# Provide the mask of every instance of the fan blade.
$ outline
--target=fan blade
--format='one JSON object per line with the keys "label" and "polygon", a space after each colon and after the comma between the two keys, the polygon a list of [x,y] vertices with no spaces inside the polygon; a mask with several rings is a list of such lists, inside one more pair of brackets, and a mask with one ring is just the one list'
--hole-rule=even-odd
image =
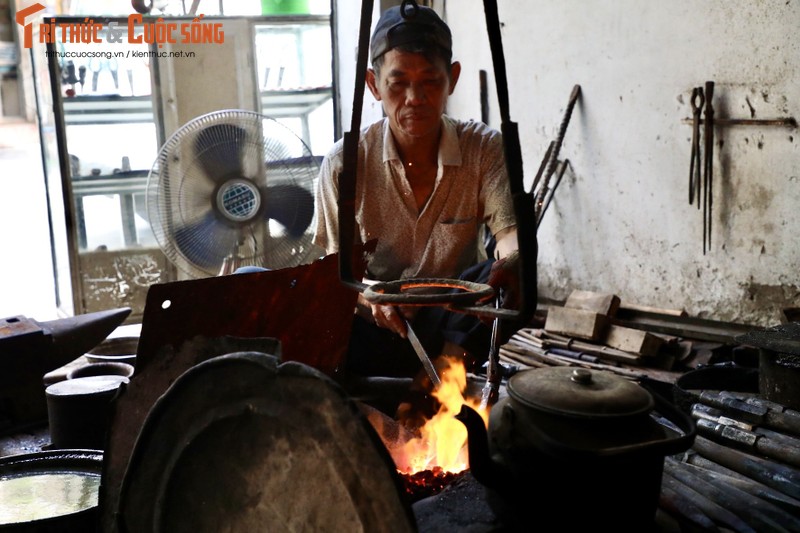
{"label": "fan blade", "polygon": [[214,273],[218,270],[224,259],[231,251],[230,246],[224,245],[231,242],[230,235],[231,229],[220,224],[213,213],[207,213],[204,217],[196,222],[177,228],[174,234],[174,242],[180,254],[187,260],[195,266],[210,273]]}
{"label": "fan blade", "polygon": [[295,238],[301,236],[309,226],[312,220],[314,212],[314,198],[311,192],[304,187],[296,185],[285,184],[268,186],[265,190],[265,214],[266,218],[275,220],[284,226],[290,236]]}
{"label": "fan blade", "polygon": [[247,134],[246,130],[238,126],[230,124],[214,124],[199,131],[194,142],[195,154],[207,176],[216,183],[220,183],[232,177],[241,177],[243,173],[243,154],[246,147],[245,141]]}

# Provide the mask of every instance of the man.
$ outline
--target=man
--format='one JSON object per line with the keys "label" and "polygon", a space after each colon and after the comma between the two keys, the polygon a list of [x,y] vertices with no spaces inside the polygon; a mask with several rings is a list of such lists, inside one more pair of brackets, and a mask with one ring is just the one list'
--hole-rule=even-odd
{"label": "man", "polygon": [[[495,259],[505,258],[517,250],[516,222],[505,169],[501,134],[479,122],[454,120],[445,114],[447,101],[457,85],[462,65],[452,61],[452,39],[450,29],[432,9],[419,5],[418,9],[394,7],[383,12],[373,33],[370,45],[372,68],[367,71],[366,82],[373,96],[382,103],[385,118],[362,131],[358,149],[356,204],[357,241],[366,242],[377,238],[376,250],[368,260],[366,280],[388,281],[410,278],[460,278],[486,283],[492,264],[479,244],[484,225],[493,236]],[[449,312],[437,307],[403,307],[370,304],[360,294],[345,369],[358,375],[406,377],[419,373],[420,363],[407,339],[406,319],[410,322],[430,355],[459,355],[465,357],[469,369],[481,363],[488,356],[490,329],[474,316]],[[330,253],[338,252],[338,179],[343,167],[343,144],[340,140],[322,161],[316,205],[318,225],[314,242]]]}

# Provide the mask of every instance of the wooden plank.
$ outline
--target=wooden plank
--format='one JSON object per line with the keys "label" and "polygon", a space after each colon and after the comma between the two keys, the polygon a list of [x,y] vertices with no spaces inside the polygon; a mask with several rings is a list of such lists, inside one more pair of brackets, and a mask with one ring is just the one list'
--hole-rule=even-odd
{"label": "wooden plank", "polygon": [[608,326],[604,342],[608,346],[621,350],[651,357],[656,356],[664,341],[662,338],[643,330],[625,327],[612,324]]}
{"label": "wooden plank", "polygon": [[552,307],[548,311],[544,329],[549,332],[560,333],[568,336],[580,338],[588,340],[598,340],[603,335],[608,324],[609,319],[606,315],[586,310],[562,307]]}
{"label": "wooden plank", "polygon": [[567,308],[591,311],[598,314],[610,316],[615,316],[616,312],[620,305],[620,298],[613,294],[596,292],[581,290],[573,290],[563,306]]}
{"label": "wooden plank", "polygon": [[684,317],[688,316],[687,312],[682,309],[671,309],[657,308],[648,306],[644,306],[630,303],[627,303],[621,306],[622,308],[629,311],[653,313],[678,317]]}
{"label": "wooden plank", "polygon": [[641,311],[636,311],[623,305],[614,318],[614,324],[640,329],[644,329],[652,332],[684,338],[731,344],[739,344],[736,337],[757,329],[759,326],[704,319],[696,317],[679,316]]}

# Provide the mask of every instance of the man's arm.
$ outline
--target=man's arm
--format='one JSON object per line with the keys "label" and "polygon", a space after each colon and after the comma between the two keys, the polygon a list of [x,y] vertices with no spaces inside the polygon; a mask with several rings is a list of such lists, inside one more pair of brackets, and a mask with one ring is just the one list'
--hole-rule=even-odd
{"label": "man's arm", "polygon": [[340,171],[334,163],[329,153],[323,160],[320,170],[315,193],[315,213],[317,224],[313,244],[325,249],[327,254],[331,254],[337,252],[339,248],[338,235],[339,230],[338,221],[338,175]]}
{"label": "man's arm", "polygon": [[499,231],[495,236],[495,252],[494,250],[495,259],[504,259],[510,254],[518,249],[517,231],[516,226],[510,226]]}

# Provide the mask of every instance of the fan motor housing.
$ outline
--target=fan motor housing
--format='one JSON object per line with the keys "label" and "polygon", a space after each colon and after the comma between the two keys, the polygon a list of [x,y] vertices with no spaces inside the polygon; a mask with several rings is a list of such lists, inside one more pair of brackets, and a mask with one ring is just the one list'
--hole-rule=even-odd
{"label": "fan motor housing", "polygon": [[251,180],[244,178],[235,178],[224,182],[217,190],[214,197],[217,210],[225,220],[234,223],[247,223],[259,215],[262,209],[261,192]]}

